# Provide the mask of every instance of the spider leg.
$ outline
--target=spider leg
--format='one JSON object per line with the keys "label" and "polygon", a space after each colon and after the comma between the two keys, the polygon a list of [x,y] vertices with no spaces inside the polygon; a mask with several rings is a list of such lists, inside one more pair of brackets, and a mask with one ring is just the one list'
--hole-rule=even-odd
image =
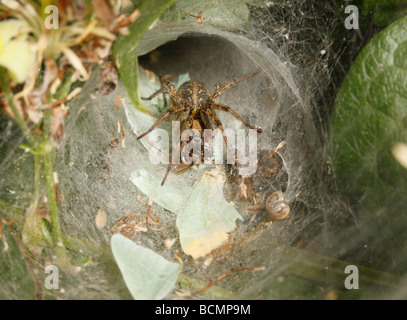
{"label": "spider leg", "polygon": [[[142,100],[151,100],[158,95],[158,94],[163,93],[164,98],[165,96],[165,94],[168,93],[167,88],[163,87],[160,88],[160,89],[155,92],[150,96],[145,98],[146,97],[141,97]],[[166,100],[165,101],[166,103]]]}
{"label": "spider leg", "polygon": [[[161,183],[161,186],[163,186],[167,178],[173,164],[172,161],[172,155],[170,158],[170,162],[167,168],[167,170]],[[178,144],[177,142],[177,147],[175,151],[175,152],[179,152]]]}
{"label": "spider leg", "polygon": [[224,86],[220,88],[219,89],[220,85],[216,84],[215,89],[215,91],[212,97],[213,100],[219,97],[222,93],[235,84],[240,81],[246,79],[250,78],[254,76],[260,72],[260,68],[255,72],[241,77],[235,78],[224,85]]}
{"label": "spider leg", "polygon": [[226,146],[228,146],[227,138],[225,134],[224,135],[224,130],[223,126],[221,122],[214,112],[211,109],[207,108],[202,111],[202,112],[206,114],[215,124],[221,131],[225,142]]}
{"label": "spider leg", "polygon": [[[168,107],[167,106],[167,100],[165,94],[167,92],[163,92],[164,108]],[[162,76],[159,77],[160,79],[161,86],[163,89],[164,85],[164,79],[166,79]]]}
{"label": "spider leg", "polygon": [[164,76],[160,76],[160,81],[163,87],[164,83],[169,89],[171,93],[175,94],[175,85]]}
{"label": "spider leg", "polygon": [[217,92],[221,89],[221,85],[222,86],[220,82],[218,82],[215,84],[215,88],[214,93],[212,97],[212,101],[216,103],[218,103],[219,97],[219,95],[217,95],[214,99],[215,94],[217,94]]}
{"label": "spider leg", "polygon": [[[226,145],[228,154],[231,154],[228,143],[226,135],[225,135],[223,126],[221,122],[217,116],[211,109],[207,108],[202,111],[203,112],[215,123],[215,124],[221,131]],[[237,164],[239,164],[237,160],[236,154],[235,156],[235,160]]]}
{"label": "spider leg", "polygon": [[233,115],[245,125],[250,128],[252,129],[256,129],[258,133],[260,133],[264,130],[261,128],[256,126],[252,126],[248,123],[239,115],[231,108],[225,105],[217,104],[213,103],[212,106],[215,109],[222,110],[230,113]]}
{"label": "spider leg", "polygon": [[218,81],[215,85],[215,92],[220,90],[221,86],[221,83],[219,82]]}
{"label": "spider leg", "polygon": [[[160,82],[162,87],[164,87],[165,84],[169,89],[170,91],[166,93],[168,93],[171,97],[175,95],[176,91],[175,89],[175,85],[164,76],[160,76]],[[165,109],[167,106],[167,102],[165,94],[166,92],[163,92],[164,105]]]}
{"label": "spider leg", "polygon": [[[169,94],[170,96],[174,94],[175,94],[175,88],[174,84],[163,76],[160,76],[159,78],[160,80],[161,88],[155,92],[150,96],[146,98],[142,97],[140,98],[143,100],[151,100],[158,95],[158,94],[163,93],[164,107],[167,107],[167,100],[165,94]],[[168,87],[167,89],[165,86],[165,85]]]}
{"label": "spider leg", "polygon": [[[190,128],[192,124],[193,120],[193,116],[190,115],[185,121],[182,127],[182,129],[176,145],[176,149],[172,152],[178,153],[180,150],[180,146],[179,142],[181,138],[181,136],[184,130]],[[161,186],[164,185],[164,184],[173,164],[173,158],[171,155],[170,160],[170,162],[167,168],[167,170],[163,179],[161,183]],[[183,144],[182,148],[184,146],[184,142]]]}
{"label": "spider leg", "polygon": [[[161,186],[163,186],[167,178],[173,164],[172,159],[172,155],[170,158],[170,162],[168,166],[165,174],[163,179],[161,183]],[[179,152],[179,148],[178,145],[179,145],[177,142],[177,147],[175,151],[176,153]]]}
{"label": "spider leg", "polygon": [[185,105],[179,105],[181,106],[176,106],[172,108],[165,112],[157,122],[144,133],[136,138],[138,140],[142,138],[152,131],[156,127],[166,118],[171,114],[174,113],[188,110],[189,108],[189,106]]}

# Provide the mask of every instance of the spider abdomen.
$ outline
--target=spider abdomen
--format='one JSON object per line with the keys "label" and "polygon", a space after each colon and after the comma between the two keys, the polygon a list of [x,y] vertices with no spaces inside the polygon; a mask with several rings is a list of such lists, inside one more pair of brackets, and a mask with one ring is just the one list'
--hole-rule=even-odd
{"label": "spider abdomen", "polygon": [[199,108],[203,107],[206,103],[210,96],[210,92],[207,87],[203,84],[199,82],[195,81],[187,81],[182,84],[177,91],[176,95],[185,101],[191,106],[195,109],[195,108]]}

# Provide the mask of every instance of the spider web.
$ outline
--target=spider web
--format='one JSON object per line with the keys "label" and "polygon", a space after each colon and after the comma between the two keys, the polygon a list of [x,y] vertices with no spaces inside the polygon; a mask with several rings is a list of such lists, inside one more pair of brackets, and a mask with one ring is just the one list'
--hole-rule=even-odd
{"label": "spider web", "polygon": [[[183,273],[196,278],[211,276],[213,280],[226,271],[243,267],[265,267],[265,271],[244,273],[236,277],[225,277],[219,285],[238,294],[243,298],[323,298],[318,281],[311,285],[296,281],[298,287],[286,293],[284,288],[291,288],[281,278],[294,262],[281,259],[286,251],[299,245],[304,249],[334,258],[346,258],[347,251],[353,249],[353,243],[340,245],[347,235],[352,233],[356,224],[349,207],[336,195],[329,169],[325,163],[325,145],[329,117],[336,92],[352,60],[364,43],[355,41],[355,33],[348,33],[346,41],[334,42],[333,33],[341,22],[334,1],[276,1],[259,7],[250,5],[252,19],[250,26],[239,32],[231,32],[211,25],[210,21],[168,26],[158,23],[143,38],[139,46],[140,64],[157,75],[170,74],[175,82],[179,75],[188,74],[191,79],[204,83],[212,91],[217,82],[223,83],[261,68],[261,72],[253,78],[242,81],[222,94],[220,103],[228,105],[250,123],[264,128],[258,138],[259,158],[263,158],[284,141],[284,146],[266,159],[253,176],[255,203],[240,197],[240,179],[225,185],[225,196],[245,219],[231,235],[231,245],[226,253],[216,252],[211,263],[183,255],[178,242],[175,216],[154,203],[151,210],[159,220],[157,227],[169,225],[164,231],[139,232],[134,241],[154,250],[168,260],[175,261],[175,252],[179,251],[183,260]],[[95,96],[95,91],[100,83],[96,69],[79,96],[70,103],[70,115],[66,119],[66,138],[64,146],[57,153],[55,170],[58,175],[60,195],[63,199],[60,209],[63,230],[70,238],[88,243],[88,250],[69,252],[73,261],[83,266],[77,276],[63,275],[62,290],[46,293],[52,297],[88,299],[93,298],[129,298],[128,293],[115,265],[104,258],[111,235],[110,229],[124,215],[134,213],[138,221],[144,222],[148,200],[129,180],[131,173],[140,168],[146,168],[160,177],[164,177],[166,166],[151,165],[148,154],[133,132],[122,105],[116,110],[118,95],[129,102],[123,85],[119,83],[116,89],[107,96]],[[3,145],[11,144],[16,148],[21,142],[21,136],[2,118],[1,172],[2,186],[0,198],[21,208],[27,208],[29,201],[30,178],[16,171],[27,156],[20,151],[18,159]],[[258,231],[255,227],[269,217],[264,210],[250,210],[264,206],[265,200],[275,191],[282,191],[291,208],[289,219],[274,223]],[[202,175],[203,171],[194,168],[179,176],[170,173],[167,182],[182,187],[191,187]],[[225,128],[240,125],[231,115],[217,112]],[[94,219],[102,210],[107,216],[106,224],[100,227]],[[11,296],[11,292],[18,291],[16,286],[0,291],[2,297]],[[228,174],[234,169],[223,165],[222,169]],[[323,284],[330,289],[328,277]],[[168,248],[163,244],[172,242],[173,246]],[[369,28],[365,40],[371,35]],[[125,136],[123,140],[121,125]]]}

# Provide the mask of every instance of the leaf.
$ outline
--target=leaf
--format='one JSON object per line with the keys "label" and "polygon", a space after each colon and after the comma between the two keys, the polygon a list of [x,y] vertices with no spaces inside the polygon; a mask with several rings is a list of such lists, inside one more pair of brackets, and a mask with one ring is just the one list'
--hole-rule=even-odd
{"label": "leaf", "polygon": [[203,23],[208,23],[230,29],[244,28],[249,23],[250,17],[250,12],[244,0],[216,0],[218,1],[206,0],[195,1],[187,0],[176,0],[174,5],[165,13],[163,15],[160,19],[163,23],[176,24],[190,24],[194,22],[198,22],[198,19],[187,15],[188,14],[198,16],[202,12]]}
{"label": "leaf", "polygon": [[169,7],[174,0],[144,0],[139,7],[141,13],[140,17],[129,26],[130,34],[126,36],[120,36],[115,43],[113,48],[113,52],[116,64],[119,70],[120,76],[126,88],[126,90],[133,104],[140,110],[145,112],[147,111],[141,102],[138,87],[138,66],[136,49],[143,35],[154,21]]}
{"label": "leaf", "polygon": [[[8,227],[4,225],[2,226],[3,239],[7,244],[7,250],[3,250],[4,243],[0,240],[0,280],[1,284],[0,295],[0,299],[5,300],[12,300],[33,299],[40,296],[41,288],[36,288],[36,279],[34,278],[35,274],[30,272],[31,265],[28,262],[29,257],[25,256],[22,250],[22,244],[17,243],[17,235],[13,236]],[[40,275],[40,269],[36,269],[36,270]]]}
{"label": "leaf", "polygon": [[392,155],[391,150],[395,142],[407,142],[407,65],[407,16],[388,27],[369,42],[357,58],[344,82],[335,104],[335,108],[331,124],[329,152],[339,185],[342,191],[355,196],[361,196],[367,189],[385,185],[407,185],[407,172],[397,162]]}
{"label": "leaf", "polygon": [[407,0],[363,0],[363,9],[366,15],[369,11],[373,11],[373,16],[375,21],[377,25],[382,26],[386,26],[407,14]]}
{"label": "leaf", "polygon": [[0,22],[0,64],[8,69],[13,78],[20,83],[25,81],[34,67],[36,54],[32,48],[32,44],[28,40],[28,33],[27,31],[29,28],[26,22],[22,20],[8,19]]}
{"label": "leaf", "polygon": [[162,299],[168,295],[174,287],[178,276],[180,265],[169,261],[151,250],[141,246],[119,234],[114,234],[111,239],[111,246],[114,257],[119,267],[126,284],[134,299],[141,300]]}
{"label": "leaf", "polygon": [[30,251],[35,257],[39,257],[43,249],[47,244],[47,237],[44,233],[42,219],[39,213],[39,205],[38,200],[34,199],[31,204],[28,208],[25,215],[25,219],[22,231],[22,240],[24,244]]}
{"label": "leaf", "polygon": [[57,100],[61,100],[68,96],[72,83],[72,73],[69,73],[65,74],[62,80],[62,82],[57,89],[55,94],[54,97]]}
{"label": "leaf", "polygon": [[133,172],[130,177],[131,182],[142,192],[149,197],[152,197],[154,201],[159,205],[165,209],[170,211],[174,213],[178,213],[185,206],[186,200],[186,196],[189,191],[187,188],[183,188],[177,187],[168,182],[166,182],[162,187],[161,184],[162,178],[158,179],[157,177],[153,176],[143,169],[141,169]]}
{"label": "leaf", "polygon": [[370,41],[357,58],[342,86],[336,102],[330,132],[329,153],[340,192],[350,197],[360,227],[348,235],[349,243],[348,251],[355,251],[362,264],[368,264],[372,267],[397,274],[405,273],[407,265],[405,251],[407,219],[405,212],[407,205],[407,171],[394,157],[392,151],[395,145],[407,142],[407,65],[406,61],[407,45],[407,16],[392,24]]}
{"label": "leaf", "polygon": [[221,173],[215,171],[209,172],[205,172],[202,178],[191,190],[187,187],[182,187],[166,182],[164,186],[160,186],[161,181],[147,172],[146,170],[140,169],[132,173],[130,178],[133,183],[145,194],[152,197],[154,201],[165,209],[177,214],[177,219],[176,224],[178,228],[181,245],[184,252],[196,259],[207,254],[224,243],[228,238],[228,233],[235,229],[237,219],[244,220],[234,207],[225,200],[223,193],[223,177]]}
{"label": "leaf", "polygon": [[236,226],[235,219],[244,220],[233,206],[224,200],[223,189],[222,174],[215,172],[205,172],[200,181],[194,186],[192,191],[189,196],[186,204],[182,211],[178,214],[176,224],[179,230],[180,240],[182,248],[185,253],[190,255],[195,259],[204,256],[225,242],[228,238],[228,232],[233,231]]}

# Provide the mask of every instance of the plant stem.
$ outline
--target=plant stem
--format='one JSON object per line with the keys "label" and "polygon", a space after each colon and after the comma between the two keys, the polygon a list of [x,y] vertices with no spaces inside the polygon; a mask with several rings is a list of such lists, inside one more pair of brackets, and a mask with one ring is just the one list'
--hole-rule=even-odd
{"label": "plant stem", "polygon": [[[60,265],[64,265],[69,266],[69,260],[65,248],[63,241],[62,233],[60,225],[57,201],[55,191],[55,186],[53,174],[54,164],[54,148],[52,151],[48,152],[43,157],[44,174],[45,178],[46,190],[48,202],[48,207],[51,220],[52,231],[53,235],[53,242],[56,253],[57,260]],[[44,144],[49,144],[49,132],[51,117],[51,110],[44,110],[44,125],[43,129],[44,135]]]}
{"label": "plant stem", "polygon": [[55,189],[53,174],[54,157],[54,153],[53,151],[46,154],[43,159],[46,188],[47,194],[49,214],[50,214],[51,222],[53,237],[53,242],[56,253],[57,260],[59,264],[64,265],[69,265],[69,261],[66,252],[62,237],[62,234],[59,219],[58,208],[56,200]]}
{"label": "plant stem", "polygon": [[25,136],[31,147],[35,147],[35,140],[31,133],[31,132],[27,125],[21,116],[21,115],[13,101],[13,95],[9,87],[6,77],[5,73],[4,68],[0,67],[0,85],[3,90],[4,93],[10,107],[14,115],[15,119],[14,119],[18,125]]}
{"label": "plant stem", "polygon": [[41,181],[42,161],[42,156],[35,154],[34,157],[34,168],[33,187],[33,197],[38,201],[40,197],[41,191]]}

